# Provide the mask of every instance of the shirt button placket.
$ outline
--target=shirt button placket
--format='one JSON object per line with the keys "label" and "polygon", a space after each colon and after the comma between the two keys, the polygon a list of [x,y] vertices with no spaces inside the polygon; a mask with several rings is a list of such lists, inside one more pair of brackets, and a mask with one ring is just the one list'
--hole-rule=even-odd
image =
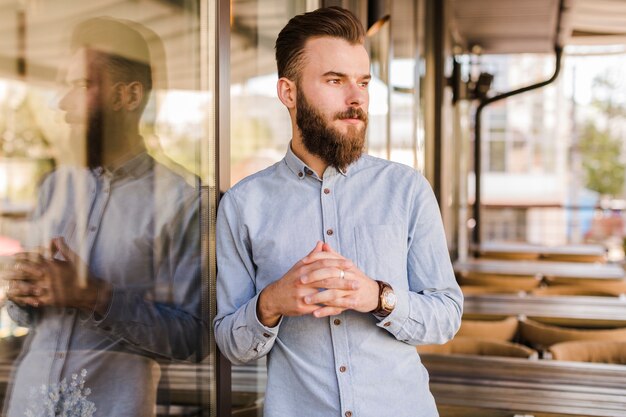
{"label": "shirt button placket", "polygon": [[[324,229],[324,233],[326,234],[325,241],[328,243],[336,241],[338,231],[334,229],[336,222],[335,214],[336,212],[335,201],[332,191],[331,193],[332,186],[331,182],[335,180],[335,176],[330,176],[330,178],[324,178],[322,181],[321,196],[321,200]],[[338,249],[336,243],[331,243],[334,248]]]}

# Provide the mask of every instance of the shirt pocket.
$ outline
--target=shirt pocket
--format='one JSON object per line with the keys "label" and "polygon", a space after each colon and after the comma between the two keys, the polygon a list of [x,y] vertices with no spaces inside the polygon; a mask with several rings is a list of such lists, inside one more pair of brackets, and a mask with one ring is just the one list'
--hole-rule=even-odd
{"label": "shirt pocket", "polygon": [[408,288],[407,273],[407,236],[406,231],[401,225],[395,224],[388,225],[360,225],[355,227],[354,231],[356,254],[355,258],[357,267],[372,279],[385,281],[398,288]]}

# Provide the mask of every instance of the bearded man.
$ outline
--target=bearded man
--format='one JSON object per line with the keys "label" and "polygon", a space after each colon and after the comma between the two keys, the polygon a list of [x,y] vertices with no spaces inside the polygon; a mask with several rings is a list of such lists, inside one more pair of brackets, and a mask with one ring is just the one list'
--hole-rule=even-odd
{"label": "bearded man", "polygon": [[265,417],[292,416],[437,416],[437,410],[428,386],[428,375],[414,347],[420,344],[444,343],[452,338],[460,324],[463,297],[453,275],[437,203],[427,181],[412,168],[366,155],[364,149],[368,105],[369,59],[364,46],[364,29],[356,17],[347,10],[332,7],[293,17],[280,33],[276,43],[279,99],[288,109],[292,123],[292,139],[284,160],[238,183],[224,195],[219,208],[217,230],[218,277],[217,290],[218,313],[215,319],[216,341],[222,352],[236,365],[268,356],[268,375],[264,409]]}

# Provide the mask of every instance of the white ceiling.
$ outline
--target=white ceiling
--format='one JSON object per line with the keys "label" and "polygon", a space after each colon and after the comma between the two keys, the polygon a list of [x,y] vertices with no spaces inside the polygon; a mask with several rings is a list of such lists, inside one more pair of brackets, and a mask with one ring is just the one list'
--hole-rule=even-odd
{"label": "white ceiling", "polygon": [[[0,76],[17,77],[16,56],[25,55],[28,64],[27,75],[33,80],[52,80],[67,51],[67,35],[72,26],[85,18],[104,15],[131,19],[147,26],[162,38],[166,51],[170,88],[194,88],[197,82],[199,67],[198,0],[55,0],[0,0]],[[477,45],[486,53],[552,52],[555,44],[626,44],[626,0],[563,0],[563,13],[559,13],[562,0],[448,0],[449,27],[457,44],[467,49]],[[280,0],[233,0],[233,9],[237,18],[232,23],[234,30],[231,40],[231,75],[234,81],[244,79],[248,76],[274,70],[273,43],[278,32],[291,15],[301,12],[296,5],[302,3]],[[26,19],[22,35],[18,23],[19,8],[24,9]],[[401,36],[411,36],[412,30],[402,31]],[[412,45],[415,40],[406,39],[407,45]],[[23,48],[20,52],[20,37],[23,41]]]}
{"label": "white ceiling", "polygon": [[555,45],[595,45],[626,44],[626,0],[547,0],[450,0],[452,29],[453,36],[457,44],[469,52],[473,46],[479,46],[483,53],[499,53],[550,52],[554,50]]}

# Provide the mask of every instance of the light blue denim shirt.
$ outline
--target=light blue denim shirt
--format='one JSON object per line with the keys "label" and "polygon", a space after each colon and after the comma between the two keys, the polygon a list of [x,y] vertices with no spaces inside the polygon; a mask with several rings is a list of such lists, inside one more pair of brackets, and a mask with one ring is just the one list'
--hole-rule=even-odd
{"label": "light blue denim shirt", "polygon": [[[443,343],[451,339],[460,325],[463,297],[453,274],[437,203],[428,182],[416,171],[406,166],[364,155],[343,173],[329,166],[321,179],[289,150],[282,161],[240,182],[224,195],[219,208],[217,226],[217,253],[218,271],[217,294],[218,312],[214,322],[217,343],[222,352],[236,365],[268,356],[268,375],[264,409],[266,417],[326,417],[437,416],[437,410],[428,386],[428,375],[414,346],[422,344]],[[257,295],[269,284],[281,278],[296,262],[309,253],[319,239],[327,242],[371,278],[389,282],[398,296],[397,306],[389,316],[380,320],[372,314],[347,311],[335,316],[318,319],[312,316],[284,317],[274,329],[263,326],[256,316]]]}

